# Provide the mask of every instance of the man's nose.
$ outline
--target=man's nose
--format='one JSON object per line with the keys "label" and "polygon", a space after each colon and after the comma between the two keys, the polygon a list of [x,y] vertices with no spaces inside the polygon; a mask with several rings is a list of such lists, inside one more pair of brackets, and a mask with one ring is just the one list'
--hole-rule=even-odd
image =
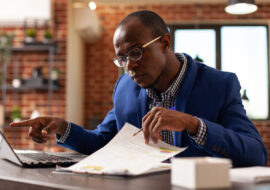
{"label": "man's nose", "polygon": [[126,62],[126,66],[125,67],[127,71],[130,70],[134,70],[137,66],[138,68],[139,64],[138,61],[133,61],[129,59],[127,59]]}

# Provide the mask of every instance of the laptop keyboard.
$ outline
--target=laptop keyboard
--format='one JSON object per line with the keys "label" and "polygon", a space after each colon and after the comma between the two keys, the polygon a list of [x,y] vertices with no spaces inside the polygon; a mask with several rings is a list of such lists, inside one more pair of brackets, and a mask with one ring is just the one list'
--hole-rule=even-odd
{"label": "laptop keyboard", "polygon": [[71,161],[72,159],[65,157],[63,157],[55,155],[44,153],[20,153],[19,155],[23,157],[32,159],[38,161],[46,161],[51,162],[49,161],[53,162],[51,161],[58,162],[69,161],[69,160]]}

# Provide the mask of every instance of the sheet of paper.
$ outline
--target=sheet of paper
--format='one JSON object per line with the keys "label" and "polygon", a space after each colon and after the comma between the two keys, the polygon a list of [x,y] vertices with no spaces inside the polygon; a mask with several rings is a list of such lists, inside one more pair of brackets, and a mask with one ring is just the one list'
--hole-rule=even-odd
{"label": "sheet of paper", "polygon": [[231,169],[230,171],[231,181],[237,182],[248,183],[254,183],[269,182],[270,180],[270,167],[262,167],[258,166],[256,167],[251,167],[239,168]]}
{"label": "sheet of paper", "polygon": [[133,134],[139,130],[135,127],[128,123],[126,123],[117,135],[104,147],[89,156],[78,163],[67,168],[67,170],[71,170],[74,172],[84,173],[101,174],[124,175],[139,175],[145,173],[152,168],[156,167],[159,163],[185,150],[185,148],[181,148],[170,145],[160,141],[155,145],[151,140],[148,145],[144,143],[144,139],[143,132],[138,133],[135,137]]}

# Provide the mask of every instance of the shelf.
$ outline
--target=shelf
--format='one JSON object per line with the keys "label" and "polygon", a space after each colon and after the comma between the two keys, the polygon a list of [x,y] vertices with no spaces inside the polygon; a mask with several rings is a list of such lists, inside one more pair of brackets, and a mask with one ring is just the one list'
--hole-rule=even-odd
{"label": "shelf", "polygon": [[[33,43],[25,43],[20,47],[11,47],[11,52],[14,56],[13,61],[14,66],[13,67],[13,79],[20,79],[20,86],[16,89],[10,82],[10,78],[7,85],[7,75],[9,67],[5,64],[2,65],[3,73],[7,73],[2,77],[2,85],[0,85],[0,88],[2,92],[2,105],[6,105],[7,96],[13,95],[12,102],[13,100],[15,105],[20,104],[18,100],[19,96],[23,95],[23,93],[34,94],[39,95],[37,94],[41,94],[48,93],[48,99],[46,103],[48,107],[48,115],[52,115],[53,96],[56,91],[60,92],[61,85],[59,84],[59,80],[56,81],[48,78],[44,78],[36,77],[26,79],[18,78],[18,67],[20,59],[20,55],[23,54],[23,56],[28,56],[28,54],[38,54],[38,56],[42,53],[41,60],[44,60],[44,57],[43,53],[47,54],[48,59],[49,60],[45,59],[48,63],[48,69],[50,74],[53,69],[55,52],[57,52],[57,43],[55,42],[45,43],[37,41]],[[4,118],[10,114],[6,112],[6,107],[7,106],[3,106],[3,114]]]}
{"label": "shelf", "polygon": [[11,48],[12,52],[21,52],[38,51],[48,51],[52,49],[53,49],[54,52],[56,49],[56,43],[47,43],[49,44],[41,43],[34,43],[32,44],[28,44],[21,47],[13,47]]}
{"label": "shelf", "polygon": [[[29,90],[48,90],[50,88],[48,84],[40,86],[23,86],[23,85],[20,87],[16,88],[11,85],[2,86],[2,90],[4,87],[4,89],[9,90],[16,90],[20,91]],[[52,90],[57,91],[55,90],[59,90],[59,86],[55,85],[53,85]]]}

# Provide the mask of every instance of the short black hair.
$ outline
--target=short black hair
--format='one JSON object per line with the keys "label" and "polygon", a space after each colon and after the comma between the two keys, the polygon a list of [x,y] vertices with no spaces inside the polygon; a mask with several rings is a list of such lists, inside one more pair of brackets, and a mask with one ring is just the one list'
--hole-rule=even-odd
{"label": "short black hair", "polygon": [[140,20],[144,25],[152,30],[153,35],[157,37],[158,36],[165,35],[163,34],[169,33],[168,27],[162,18],[156,13],[152,11],[146,10],[140,10],[142,11],[137,11],[130,14],[123,19],[119,24],[117,28],[127,22],[131,19],[135,18]]}

